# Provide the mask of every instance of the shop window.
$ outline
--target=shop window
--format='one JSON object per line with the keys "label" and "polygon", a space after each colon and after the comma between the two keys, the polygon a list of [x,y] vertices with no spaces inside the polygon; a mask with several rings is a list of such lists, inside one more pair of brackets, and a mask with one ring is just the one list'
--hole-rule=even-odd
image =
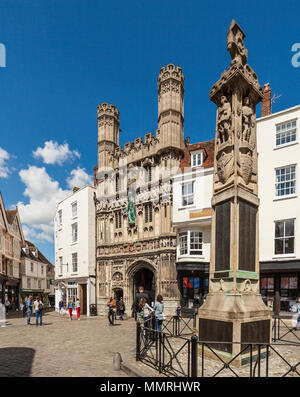
{"label": "shop window", "polygon": [[266,301],[274,298],[274,277],[262,277],[260,282],[261,288],[261,292],[263,300]]}
{"label": "shop window", "polygon": [[200,303],[200,278],[198,277],[183,277],[183,297],[187,304],[189,308],[193,308],[194,304],[199,305]]}
{"label": "shop window", "polygon": [[294,232],[294,219],[288,219],[290,220],[279,221],[275,222],[275,255],[279,255],[292,254],[294,253],[294,241],[295,237]]}

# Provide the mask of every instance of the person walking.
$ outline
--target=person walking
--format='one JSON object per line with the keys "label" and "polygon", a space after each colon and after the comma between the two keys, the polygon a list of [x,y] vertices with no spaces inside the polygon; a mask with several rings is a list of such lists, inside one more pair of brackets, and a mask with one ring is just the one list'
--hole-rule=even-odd
{"label": "person walking", "polygon": [[80,320],[80,301],[78,297],[77,298],[75,304],[76,311],[77,315],[77,319]]}
{"label": "person walking", "polygon": [[34,302],[34,306],[36,319],[36,326],[38,326],[39,322],[39,318],[40,320],[40,326],[42,326],[42,316],[43,306],[44,306],[40,297],[39,298],[38,296]]}
{"label": "person walking", "polygon": [[114,313],[116,310],[116,301],[111,296],[107,302],[107,305],[109,310],[108,311],[108,318],[110,325],[114,325],[114,321],[115,317]]}
{"label": "person walking", "polygon": [[147,304],[149,302],[149,298],[148,294],[144,292],[144,287],[142,286],[139,287],[139,293],[138,291],[135,298],[134,309],[136,314],[135,317],[136,321],[138,316],[137,314],[139,309],[140,302],[142,298],[146,300]]}
{"label": "person walking", "polygon": [[72,320],[72,314],[74,305],[72,299],[70,298],[69,297],[67,305],[67,309],[69,313],[70,321]]}
{"label": "person walking", "polygon": [[7,299],[5,300],[5,304],[6,316],[8,314],[10,305],[10,301]]}
{"label": "person walking", "polygon": [[299,296],[297,300],[298,302],[298,303],[296,307],[297,307],[297,311],[298,315],[296,326],[294,329],[294,330],[298,330],[298,328],[300,324],[300,298]]}
{"label": "person walking", "polygon": [[125,304],[122,297],[121,296],[119,303],[119,310],[120,320],[123,320],[124,312],[125,314]]}
{"label": "person walking", "polygon": [[64,302],[62,298],[59,302],[59,314],[61,317],[64,313]]}
{"label": "person walking", "polygon": [[157,301],[156,301],[154,306],[156,322],[156,331],[160,332],[161,334],[162,330],[163,316],[164,306],[163,301],[163,297],[160,295],[157,296]]}
{"label": "person walking", "polygon": [[31,316],[32,312],[32,296],[29,296],[29,297],[26,302],[26,306],[27,318],[27,325],[30,325]]}

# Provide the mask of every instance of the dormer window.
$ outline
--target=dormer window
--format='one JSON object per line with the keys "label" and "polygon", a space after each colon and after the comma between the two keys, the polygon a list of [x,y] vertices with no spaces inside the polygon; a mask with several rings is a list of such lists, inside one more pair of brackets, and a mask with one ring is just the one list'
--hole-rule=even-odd
{"label": "dormer window", "polygon": [[191,166],[194,167],[202,166],[203,164],[203,152],[204,151],[201,150],[197,151],[191,152]]}

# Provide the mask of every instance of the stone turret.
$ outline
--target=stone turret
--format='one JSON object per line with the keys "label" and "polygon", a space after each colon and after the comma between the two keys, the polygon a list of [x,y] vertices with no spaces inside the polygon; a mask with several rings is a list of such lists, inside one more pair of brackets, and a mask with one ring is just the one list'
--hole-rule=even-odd
{"label": "stone turret", "polygon": [[109,104],[104,102],[98,106],[97,110],[98,128],[98,167],[113,167],[112,159],[112,155],[117,147],[119,146],[119,120],[120,114],[117,108],[113,104]]}
{"label": "stone turret", "polygon": [[158,132],[157,137],[159,137],[160,143],[160,152],[168,148],[173,148],[183,150],[184,148],[184,76],[181,67],[177,67],[173,64],[168,64],[167,67],[162,67],[158,77]]}

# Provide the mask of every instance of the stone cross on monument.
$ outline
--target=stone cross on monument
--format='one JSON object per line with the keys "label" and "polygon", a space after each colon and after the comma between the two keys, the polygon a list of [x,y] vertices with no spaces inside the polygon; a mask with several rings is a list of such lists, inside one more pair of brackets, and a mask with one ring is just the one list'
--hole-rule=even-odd
{"label": "stone cross on monument", "polygon": [[[233,19],[227,35],[227,47],[232,59],[229,69],[225,70],[210,92],[210,98],[217,106],[215,149],[213,190],[212,206],[213,210],[209,293],[205,302],[200,308],[197,318],[197,327],[200,341],[220,341],[218,345],[211,345],[226,357],[234,357],[242,349],[240,344],[227,344],[223,342],[253,342],[270,343],[271,335],[271,315],[262,300],[259,290],[258,222],[258,214],[259,202],[257,184],[256,107],[263,97],[263,91],[253,70],[247,63],[247,51],[244,46],[245,33]],[[243,357],[238,357],[237,365],[243,364]]]}

